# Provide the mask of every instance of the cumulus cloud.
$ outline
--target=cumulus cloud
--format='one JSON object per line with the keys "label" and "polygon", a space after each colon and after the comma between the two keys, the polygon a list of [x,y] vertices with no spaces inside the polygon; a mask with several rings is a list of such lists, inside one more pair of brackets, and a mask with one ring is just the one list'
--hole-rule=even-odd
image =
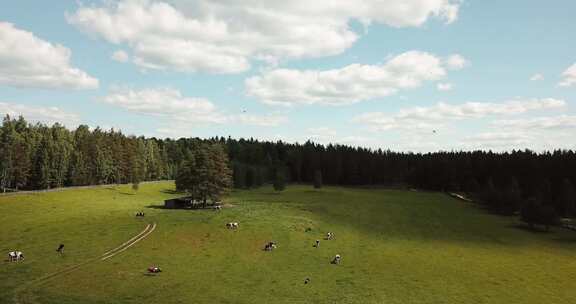
{"label": "cumulus cloud", "polygon": [[441,59],[429,53],[417,51],[409,51],[393,58],[381,65],[370,65],[354,64],[338,69],[321,71],[317,70],[276,69],[267,71],[260,75],[251,77],[245,81],[246,91],[249,96],[255,97],[264,103],[274,105],[317,104],[332,105],[345,105],[380,97],[384,97],[394,94],[399,90],[420,87],[425,81],[435,81],[443,78],[446,74],[446,68]]}
{"label": "cumulus cloud", "polygon": [[484,132],[475,135],[464,137],[460,142],[460,148],[467,150],[475,150],[479,149],[483,150],[487,149],[502,150],[523,149],[534,145],[535,137],[519,132]]}
{"label": "cumulus cloud", "polygon": [[0,22],[0,85],[6,85],[20,87],[57,88],[86,89],[96,89],[99,85],[99,81],[85,72],[70,65],[71,51],[67,48],[58,44],[54,44],[36,37],[33,33],[16,28],[12,23]]}
{"label": "cumulus cloud", "polygon": [[542,74],[538,73],[535,74],[530,77],[530,81],[537,81],[544,80],[544,76]]}
{"label": "cumulus cloud", "polygon": [[464,57],[458,54],[455,54],[450,56],[445,60],[445,64],[449,70],[459,70],[467,66],[469,63]]}
{"label": "cumulus cloud", "polygon": [[67,112],[55,107],[49,107],[35,106],[5,102],[0,102],[0,115],[3,117],[9,115],[14,118],[22,116],[29,122],[39,122],[51,125],[58,122],[69,127],[77,126],[80,122],[80,117],[76,114]]}
{"label": "cumulus cloud", "polygon": [[562,75],[563,79],[562,80],[559,84],[559,86],[566,87],[568,87],[576,85],[576,63],[571,66],[565,71],[564,71]]}
{"label": "cumulus cloud", "polygon": [[437,86],[437,90],[440,91],[448,91],[452,90],[453,86],[451,83],[438,83]]}
{"label": "cumulus cloud", "polygon": [[526,130],[550,130],[571,129],[576,128],[576,115],[559,115],[561,116],[545,117],[529,118],[525,119],[505,120],[498,120],[492,123],[493,126],[500,128],[504,128]]}
{"label": "cumulus cloud", "polygon": [[284,123],[288,121],[286,117],[282,116],[274,115],[264,115],[243,114],[235,115],[229,116],[229,118],[232,122],[238,122],[246,125],[266,127],[277,126]]}
{"label": "cumulus cloud", "polygon": [[245,114],[227,114],[218,109],[215,104],[206,98],[192,97],[186,97],[178,90],[171,88],[153,88],[137,90],[125,88],[116,88],[109,94],[99,99],[102,102],[120,107],[132,112],[174,120],[187,127],[199,124],[214,124],[237,123],[256,126],[275,126],[283,123],[287,121],[286,117],[270,114],[265,115]]}
{"label": "cumulus cloud", "polygon": [[121,62],[126,62],[129,60],[129,56],[125,51],[121,50],[117,50],[112,54],[111,58],[116,61]]}
{"label": "cumulus cloud", "polygon": [[457,19],[460,0],[392,0],[384,1],[370,0],[266,1],[254,0],[236,1],[226,0],[210,1],[206,0],[188,1],[181,0],[163,1],[141,0],[124,0],[120,1],[105,1],[99,6],[81,6],[66,17],[69,23],[90,34],[104,39],[112,44],[124,44],[131,48],[135,63],[143,68],[189,72],[236,73],[250,69],[251,61],[256,60],[274,63],[284,59],[321,57],[339,54],[352,46],[359,36],[349,25],[352,20],[358,20],[367,27],[374,23],[397,27],[419,27],[433,17],[449,24]]}
{"label": "cumulus cloud", "polygon": [[364,113],[353,118],[351,121],[367,125],[373,130],[380,131],[395,129],[407,129],[414,130],[435,128],[450,120],[457,120],[481,118],[491,115],[508,115],[521,114],[529,111],[562,108],[567,104],[564,100],[549,98],[542,99],[518,100],[514,100],[501,103],[491,103],[469,102],[454,105],[443,103],[439,103],[434,106],[428,107],[415,107],[402,109],[397,113],[391,115],[387,113],[377,112]]}

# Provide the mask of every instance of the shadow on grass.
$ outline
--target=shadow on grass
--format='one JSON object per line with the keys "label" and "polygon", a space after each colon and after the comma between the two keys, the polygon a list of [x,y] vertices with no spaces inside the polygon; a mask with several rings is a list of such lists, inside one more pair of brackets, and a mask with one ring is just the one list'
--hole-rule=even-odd
{"label": "shadow on grass", "polygon": [[215,211],[215,210],[212,205],[207,205],[206,208],[168,208],[163,205],[147,205],[149,206],[145,206],[145,208],[154,209],[173,210],[196,211],[194,210],[204,210]]}
{"label": "shadow on grass", "polygon": [[511,228],[526,231],[532,233],[539,234],[543,234],[554,233],[554,231],[552,229],[548,230],[537,227],[532,228],[525,224],[511,224],[506,227]]}
{"label": "shadow on grass", "polygon": [[172,189],[163,189],[165,190],[161,190],[160,192],[166,194],[181,194],[184,192],[174,190]]}
{"label": "shadow on grass", "polygon": [[154,209],[174,209],[172,208],[167,208],[163,205],[147,205],[149,206],[145,206],[145,208]]}

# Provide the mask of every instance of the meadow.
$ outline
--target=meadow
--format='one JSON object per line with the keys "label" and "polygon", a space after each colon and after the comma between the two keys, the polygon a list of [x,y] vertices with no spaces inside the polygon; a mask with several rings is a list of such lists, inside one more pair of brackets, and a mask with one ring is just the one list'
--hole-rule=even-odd
{"label": "meadow", "polygon": [[[516,218],[491,215],[473,204],[452,198],[443,193],[394,190],[327,187],[317,190],[307,185],[289,185],[284,192],[275,192],[269,187],[250,190],[235,190],[223,200],[227,206],[220,212],[209,210],[173,210],[160,208],[164,199],[178,196],[172,182],[144,183],[137,192],[126,186],[111,186],[43,193],[0,196],[0,248],[4,254],[13,249],[24,251],[25,261],[0,263],[0,303],[139,303],[502,303],[573,303],[576,293],[576,233],[555,228],[551,233],[530,233]],[[36,279],[97,257],[137,235],[150,222],[158,226],[149,236],[125,251],[105,261],[95,260],[72,271],[35,284]],[[279,247],[270,253],[262,250],[265,242],[275,240]],[[146,267],[159,265],[164,271],[156,276],[147,274]],[[341,265],[329,264],[335,253],[343,256]],[[237,231],[226,229],[225,224],[234,221],[241,224]],[[60,242],[66,245],[62,257],[54,251]],[[327,241],[322,238],[329,230],[337,236],[335,240]],[[145,211],[144,219],[133,216],[138,211]],[[321,239],[319,248],[313,247],[315,239]]]}

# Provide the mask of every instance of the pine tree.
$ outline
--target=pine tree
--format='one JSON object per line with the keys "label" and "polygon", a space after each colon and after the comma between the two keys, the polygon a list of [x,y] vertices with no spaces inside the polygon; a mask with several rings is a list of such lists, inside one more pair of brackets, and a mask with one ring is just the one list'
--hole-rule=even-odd
{"label": "pine tree", "polygon": [[562,215],[567,217],[575,215],[576,203],[576,192],[573,185],[569,179],[564,179],[561,186],[560,192],[557,198],[556,203],[556,210]]}
{"label": "pine tree", "polygon": [[322,174],[321,170],[316,170],[314,176],[314,188],[318,189],[322,187]]}
{"label": "pine tree", "polygon": [[286,180],[285,169],[280,167],[277,167],[275,171],[273,186],[274,190],[278,191],[282,191],[285,190],[286,186]]}
{"label": "pine tree", "polygon": [[219,144],[200,143],[195,152],[189,154],[187,159],[179,170],[176,182],[177,189],[181,191],[185,191],[195,200],[201,201],[204,207],[206,207],[208,200],[215,202],[232,187],[232,173],[230,169],[227,155]]}

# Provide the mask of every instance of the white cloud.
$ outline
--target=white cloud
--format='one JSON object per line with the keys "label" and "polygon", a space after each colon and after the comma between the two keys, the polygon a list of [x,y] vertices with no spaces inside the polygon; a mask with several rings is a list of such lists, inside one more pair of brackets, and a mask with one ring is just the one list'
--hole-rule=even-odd
{"label": "white cloud", "polygon": [[129,56],[125,51],[121,50],[117,50],[112,54],[111,58],[116,61],[121,62],[126,62],[129,60]]}
{"label": "white cloud", "polygon": [[113,105],[121,107],[129,111],[146,115],[161,117],[168,120],[175,120],[185,128],[199,124],[214,124],[237,123],[246,125],[261,126],[276,126],[288,121],[285,117],[276,115],[234,114],[227,114],[221,111],[209,100],[205,98],[191,97],[186,97],[178,90],[171,88],[158,88],[137,90],[122,88],[116,88],[107,96],[100,98],[100,101]]}
{"label": "white cloud", "polygon": [[28,105],[4,102],[0,102],[0,114],[3,118],[6,115],[10,115],[10,117],[15,118],[22,116],[29,122],[39,122],[51,125],[57,122],[65,125],[69,127],[76,127],[80,122],[80,117],[76,114],[67,112],[55,107],[50,107],[32,106]]}
{"label": "white cloud", "polygon": [[521,114],[529,111],[562,108],[566,105],[566,101],[550,98],[544,98],[542,99],[515,100],[499,103],[491,103],[467,102],[462,104],[452,105],[444,103],[439,103],[434,106],[428,107],[415,107],[402,109],[396,114],[391,115],[387,113],[377,112],[371,112],[362,114],[353,118],[351,121],[367,125],[374,131],[381,131],[395,129],[418,130],[437,128],[450,120],[459,120],[475,118],[482,118],[491,115],[508,115]]}
{"label": "white cloud", "polygon": [[373,137],[368,137],[352,135],[345,135],[340,133],[336,130],[332,128],[328,127],[315,127],[313,128],[307,128],[305,136],[301,136],[293,141],[302,143],[309,140],[313,141],[313,142],[326,145],[331,144],[337,144],[353,146],[371,147],[373,148],[377,147],[377,143]]}
{"label": "white cloud", "polygon": [[361,21],[367,28],[372,22],[395,27],[410,27],[421,26],[432,17],[451,23],[457,19],[460,0],[390,0],[386,1],[370,0],[266,1],[256,0],[234,1],[229,0],[211,1],[204,0],[192,1],[177,0],[167,1],[137,0],[119,1],[105,1],[100,6],[80,6],[76,12],[67,15],[68,22],[86,32],[103,38],[112,44],[124,44],[131,48],[136,65],[149,69],[167,69],[186,72],[236,73],[249,69],[252,60],[257,60],[272,63],[287,59],[324,57],[339,54],[352,46],[359,36],[349,25],[352,20]]}
{"label": "white cloud", "polygon": [[338,69],[321,71],[313,70],[277,69],[265,72],[261,75],[248,78],[245,82],[247,94],[257,98],[264,103],[274,105],[316,104],[333,105],[343,105],[350,104],[379,97],[384,97],[394,94],[399,90],[420,87],[425,81],[435,81],[441,79],[447,74],[441,59],[428,53],[417,51],[409,51],[393,58],[381,65],[368,65],[354,64]]}
{"label": "white cloud", "polygon": [[0,22],[0,85],[6,85],[20,87],[59,88],[84,89],[96,89],[99,85],[99,81],[85,72],[71,66],[70,62],[71,52],[68,48],[58,44],[53,44],[37,37],[33,33],[16,28],[12,23]]}
{"label": "white cloud", "polygon": [[438,83],[437,86],[437,90],[442,91],[449,91],[453,89],[453,85],[450,83]]}
{"label": "white cloud", "polygon": [[254,126],[268,127],[277,126],[284,123],[288,121],[286,117],[282,116],[274,115],[264,115],[242,114],[237,115],[233,115],[228,118],[233,122],[238,122],[242,124]]}
{"label": "white cloud", "polygon": [[562,75],[563,77],[562,81],[559,84],[559,86],[566,87],[568,87],[576,85],[576,63],[571,66],[565,71],[564,71]]}
{"label": "white cloud", "polygon": [[503,128],[525,130],[548,130],[571,129],[576,128],[576,115],[559,115],[561,116],[545,117],[541,117],[524,119],[508,120],[498,120],[492,123],[492,125],[498,128]]}
{"label": "white cloud", "polygon": [[535,74],[530,77],[530,81],[539,81],[544,80],[544,76],[542,74],[538,73]]}
{"label": "white cloud", "polygon": [[460,142],[460,147],[466,150],[475,150],[480,149],[484,150],[488,149],[501,150],[523,149],[534,145],[535,137],[519,132],[484,132],[474,135],[465,137]]}
{"label": "white cloud", "polygon": [[446,60],[445,64],[449,70],[459,70],[467,66],[469,63],[464,57],[458,54],[456,54],[449,56]]}

